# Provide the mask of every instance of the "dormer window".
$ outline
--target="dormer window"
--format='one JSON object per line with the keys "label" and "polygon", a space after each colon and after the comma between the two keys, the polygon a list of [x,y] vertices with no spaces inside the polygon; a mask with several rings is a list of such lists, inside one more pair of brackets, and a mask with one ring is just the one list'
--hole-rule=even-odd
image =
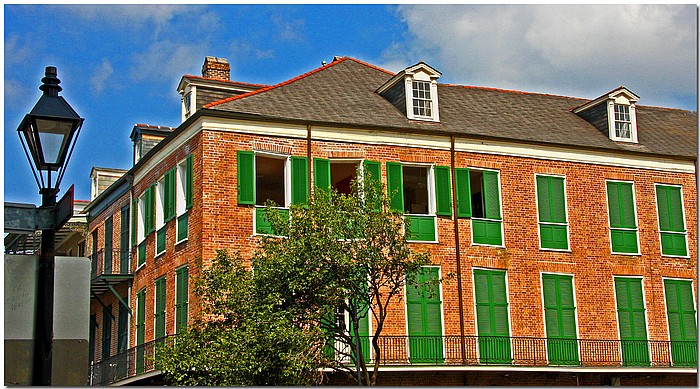
{"label": "dormer window", "polygon": [[439,72],[422,62],[407,68],[395,75],[377,90],[378,93],[390,102],[410,120],[419,120],[424,121],[439,122],[438,91],[437,79],[442,75]]}
{"label": "dormer window", "polygon": [[425,81],[413,81],[413,112],[414,116],[428,117],[432,117],[432,103],[430,89],[430,83]]}
{"label": "dormer window", "polygon": [[183,98],[183,102],[184,116],[185,119],[189,118],[189,117],[191,113],[191,97],[192,93],[191,92],[186,94]]}
{"label": "dormer window", "polygon": [[598,98],[580,106],[572,111],[577,114],[610,138],[610,140],[620,142],[637,142],[637,130],[635,104],[640,98],[622,86]]}

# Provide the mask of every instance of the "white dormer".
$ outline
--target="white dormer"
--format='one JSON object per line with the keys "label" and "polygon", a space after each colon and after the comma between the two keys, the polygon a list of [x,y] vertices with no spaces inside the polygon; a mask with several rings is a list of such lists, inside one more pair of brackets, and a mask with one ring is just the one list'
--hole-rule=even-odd
{"label": "white dormer", "polygon": [[437,80],[442,74],[423,62],[419,63],[405,69],[394,76],[377,90],[377,93],[381,95],[391,102],[399,109],[405,113],[407,118],[411,120],[417,120],[439,122],[438,87]]}
{"label": "white dormer", "polygon": [[613,141],[638,143],[635,103],[639,100],[639,97],[624,87],[620,87],[592,101],[574,109],[573,112],[585,119],[607,135]]}

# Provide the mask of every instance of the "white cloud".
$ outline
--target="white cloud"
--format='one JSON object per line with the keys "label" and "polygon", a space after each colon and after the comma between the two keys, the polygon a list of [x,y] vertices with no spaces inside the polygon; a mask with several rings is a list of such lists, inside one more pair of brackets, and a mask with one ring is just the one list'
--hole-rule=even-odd
{"label": "white cloud", "polygon": [[163,41],[159,42],[155,42],[149,46],[145,52],[138,53],[134,54],[130,74],[132,80],[137,81],[160,82],[173,80],[173,75],[177,75],[178,79],[181,75],[191,73],[191,70],[200,67],[205,55],[205,44],[186,44],[170,41]]}
{"label": "white cloud", "polygon": [[4,101],[6,105],[6,108],[15,108],[17,109],[22,108],[31,109],[31,104],[26,101],[32,101],[27,99],[30,94],[30,89],[17,80],[11,79],[4,79]]}
{"label": "white cloud", "polygon": [[31,43],[26,39],[22,42],[20,42],[21,37],[16,33],[11,33],[4,39],[4,58],[5,64],[20,64],[25,63],[31,56],[34,49],[30,45]]}
{"label": "white cloud", "polygon": [[100,94],[104,90],[105,84],[112,77],[114,70],[109,60],[104,58],[94,71],[90,79],[93,89],[95,93]]}
{"label": "white cloud", "polygon": [[553,93],[593,98],[623,84],[642,97],[642,104],[654,104],[673,101],[679,96],[694,96],[696,87],[697,27],[695,5],[619,5],[611,6],[589,5],[564,6],[540,5],[464,5],[436,6],[402,5],[397,10],[405,22],[411,35],[405,55],[412,64],[423,58],[444,73],[445,81],[459,83]]}
{"label": "white cloud", "polygon": [[272,22],[276,29],[279,37],[282,41],[298,41],[302,39],[303,35],[303,29],[306,22],[302,19],[292,19],[284,18],[277,16],[272,17]]}

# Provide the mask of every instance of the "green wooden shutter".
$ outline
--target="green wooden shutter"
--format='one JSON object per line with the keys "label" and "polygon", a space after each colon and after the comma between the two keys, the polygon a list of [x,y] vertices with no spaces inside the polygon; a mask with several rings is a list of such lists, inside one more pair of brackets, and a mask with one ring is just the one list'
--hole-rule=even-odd
{"label": "green wooden shutter", "polygon": [[193,158],[191,153],[186,159],[186,188],[185,193],[186,209],[190,209],[193,204]]}
{"label": "green wooden shutter", "polygon": [[390,206],[396,211],[404,213],[403,184],[402,167],[400,163],[390,162],[386,162],[387,176],[387,187],[390,198]]}
{"label": "green wooden shutter", "polygon": [[505,271],[486,270],[476,269],[474,275],[475,294],[480,357],[482,363],[511,363],[510,339],[508,313],[508,305],[506,292]]}
{"label": "green wooden shutter", "polygon": [[189,296],[188,291],[188,267],[184,267],[176,270],[176,283],[177,287],[176,292],[176,330],[178,334],[187,327],[188,317],[188,300]]}
{"label": "green wooden shutter", "polygon": [[435,267],[423,267],[416,276],[415,284],[406,285],[406,294],[408,329],[410,357],[412,363],[435,363],[444,361],[443,351],[442,332],[441,303],[439,289],[439,284],[436,283],[439,278],[439,269]]}
{"label": "green wooden shutter", "polygon": [[564,179],[561,177],[541,176],[537,176],[537,196],[541,245],[542,248],[563,249],[568,249],[568,235],[566,223],[566,215],[564,189]]}
{"label": "green wooden shutter", "polygon": [[452,195],[450,177],[450,168],[446,166],[435,166],[434,169],[435,189],[436,197],[436,214],[442,216],[452,216]]}
{"label": "green wooden shutter", "polygon": [[683,216],[681,193],[681,187],[657,185],[656,189],[657,197],[657,208],[659,220],[660,234],[662,250],[662,255],[668,255],[687,256],[687,251],[685,222]]}
{"label": "green wooden shutter", "polygon": [[380,163],[375,161],[364,160],[363,163],[364,168],[366,172],[368,172],[371,179],[381,181],[381,170]]}
{"label": "green wooden shutter", "polygon": [[173,168],[170,172],[170,177],[168,189],[169,196],[168,207],[168,221],[173,219],[176,214],[176,207],[177,199],[176,190],[177,178],[176,180],[177,174],[177,168]]}
{"label": "green wooden shutter", "polygon": [[677,280],[665,279],[664,281],[669,331],[669,337],[671,344],[672,361],[674,366],[686,366],[693,367],[697,366],[697,332],[696,313],[693,301],[693,292],[692,281],[688,280]]}
{"label": "green wooden shutter", "polygon": [[138,375],[144,372],[145,364],[145,349],[142,345],[145,343],[146,299],[146,292],[145,289],[137,293],[137,313],[136,336],[136,371]]}
{"label": "green wooden shutter", "polygon": [[308,191],[309,176],[308,167],[308,161],[307,157],[303,157],[291,156],[291,165],[292,195],[291,204],[302,204],[307,202],[309,192]]}
{"label": "green wooden shutter", "polygon": [[324,190],[330,190],[331,186],[330,162],[328,159],[314,158],[314,185],[318,188]]}
{"label": "green wooden shutter", "polygon": [[615,286],[618,314],[618,320],[623,358],[623,364],[627,366],[649,366],[649,356],[646,329],[645,311],[643,301],[643,297],[641,279],[633,278],[615,278]]}
{"label": "green wooden shutter", "polygon": [[607,182],[607,191],[610,220],[612,247],[613,252],[630,253],[638,253],[636,223],[634,211],[634,203],[632,183],[626,182]]}
{"label": "green wooden shutter", "polygon": [[463,168],[455,168],[455,172],[457,204],[457,209],[458,217],[471,217],[472,210],[471,207],[471,197],[470,176],[469,169]]}
{"label": "green wooden shutter", "polygon": [[572,277],[564,275],[543,274],[542,279],[546,326],[549,363],[559,365],[579,365],[578,354],[578,345],[576,339],[575,308],[574,306]]}
{"label": "green wooden shutter", "polygon": [[237,152],[238,174],[238,204],[247,204],[254,205],[256,201],[255,196],[255,157],[253,151],[244,151],[240,150]]}
{"label": "green wooden shutter", "polygon": [[102,360],[108,359],[111,355],[112,326],[112,305],[107,305],[109,306],[103,307],[102,322]]}
{"label": "green wooden shutter", "polygon": [[155,304],[155,316],[154,339],[157,339],[165,336],[165,329],[166,287],[166,280],[165,276],[155,280],[155,295],[156,299]]}
{"label": "green wooden shutter", "polygon": [[490,171],[483,171],[484,194],[485,212],[486,218],[490,219],[501,220],[500,201],[498,178],[498,173]]}

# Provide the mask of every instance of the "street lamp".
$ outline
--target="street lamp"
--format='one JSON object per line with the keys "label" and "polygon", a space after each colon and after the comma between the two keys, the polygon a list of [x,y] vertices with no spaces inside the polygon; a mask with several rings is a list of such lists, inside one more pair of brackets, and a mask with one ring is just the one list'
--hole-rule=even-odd
{"label": "street lamp", "polygon": [[[29,161],[42,198],[41,208],[49,209],[53,212],[56,206],[56,200],[62,178],[84,119],[80,117],[59,93],[62,89],[57,74],[56,67],[50,66],[45,68],[45,77],[41,80],[43,84],[38,88],[44,93],[31,111],[24,117],[17,130],[23,147]],[[53,326],[55,249],[55,230],[61,226],[52,225],[42,229],[41,247],[37,282],[36,317],[34,359],[32,385],[51,385]]]}

